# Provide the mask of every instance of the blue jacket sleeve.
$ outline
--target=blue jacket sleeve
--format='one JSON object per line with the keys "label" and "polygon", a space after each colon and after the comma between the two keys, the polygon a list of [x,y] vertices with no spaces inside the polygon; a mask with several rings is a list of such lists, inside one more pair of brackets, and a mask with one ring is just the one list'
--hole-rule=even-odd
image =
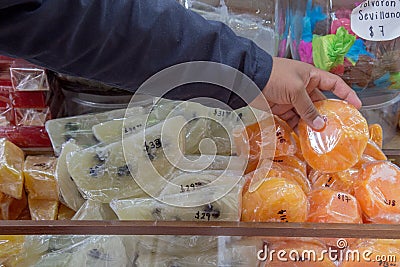
{"label": "blue jacket sleeve", "polygon": [[[173,0],[0,0],[0,54],[23,58],[36,64],[58,72],[94,80],[129,90],[134,91],[148,78],[162,69],[178,63],[193,61],[211,61],[225,64],[241,71],[253,80],[261,90],[267,84],[272,67],[272,57],[249,40],[236,36],[225,24],[206,20],[193,12],[187,10]],[[227,90],[205,86],[188,87],[173,91],[168,98],[185,99],[202,96],[215,98],[235,108],[243,106],[244,102]]]}

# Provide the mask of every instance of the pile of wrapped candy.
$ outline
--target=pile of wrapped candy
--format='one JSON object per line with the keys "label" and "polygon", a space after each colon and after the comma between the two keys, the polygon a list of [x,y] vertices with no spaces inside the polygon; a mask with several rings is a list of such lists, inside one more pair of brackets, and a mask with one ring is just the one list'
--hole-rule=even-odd
{"label": "pile of wrapped candy", "polygon": [[10,57],[0,56],[0,137],[6,138],[19,146],[24,148],[33,147],[37,148],[52,147],[44,126],[46,121],[51,118],[49,103],[46,95],[49,90],[49,86],[45,70],[22,60],[9,58]]}
{"label": "pile of wrapped candy", "polygon": [[[351,27],[351,17],[352,9],[357,7],[361,1],[348,1],[344,4],[337,1],[304,0],[302,1],[294,1],[291,8],[293,16],[291,22],[291,49],[293,58],[305,62],[312,64],[321,69],[332,72],[341,76],[350,85],[356,90],[361,90],[366,88],[393,89],[400,89],[400,65],[398,64],[400,57],[400,46],[397,38],[389,41],[369,41],[361,38],[354,33]],[[374,34],[371,29],[371,34]]]}

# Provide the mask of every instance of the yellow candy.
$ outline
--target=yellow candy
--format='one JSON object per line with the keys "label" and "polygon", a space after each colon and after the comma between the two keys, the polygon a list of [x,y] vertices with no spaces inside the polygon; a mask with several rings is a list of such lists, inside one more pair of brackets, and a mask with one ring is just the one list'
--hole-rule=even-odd
{"label": "yellow candy", "polygon": [[22,171],[24,159],[24,154],[22,150],[18,147],[5,139],[0,139],[0,160],[1,158],[0,167],[0,191],[8,195],[21,200],[23,189],[23,175]]}
{"label": "yellow candy", "polygon": [[35,199],[58,200],[58,193],[57,184],[54,176],[56,163],[56,158],[49,156],[28,156],[25,161],[24,170],[25,183],[26,189],[30,197],[28,198]]}

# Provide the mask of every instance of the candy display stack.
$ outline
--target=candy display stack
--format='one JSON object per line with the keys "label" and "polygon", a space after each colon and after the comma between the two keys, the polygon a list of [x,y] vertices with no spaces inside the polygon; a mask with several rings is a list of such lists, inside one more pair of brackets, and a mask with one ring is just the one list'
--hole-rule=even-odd
{"label": "candy display stack", "polygon": [[50,110],[46,96],[49,88],[45,70],[24,61],[1,56],[0,61],[1,76],[0,77],[0,115],[0,137],[5,137],[19,146],[23,148],[47,148],[51,146],[50,141],[44,127],[46,121],[51,118]]}

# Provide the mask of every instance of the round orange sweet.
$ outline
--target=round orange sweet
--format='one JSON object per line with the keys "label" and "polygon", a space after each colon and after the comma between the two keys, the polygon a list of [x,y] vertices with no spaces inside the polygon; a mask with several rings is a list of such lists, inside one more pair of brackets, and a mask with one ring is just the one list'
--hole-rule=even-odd
{"label": "round orange sweet", "polygon": [[378,146],[380,148],[382,148],[383,144],[383,130],[381,126],[382,125],[376,124],[372,124],[370,125],[369,126],[369,131],[370,139],[375,142]]}
{"label": "round orange sweet", "polygon": [[355,196],[359,202],[363,212],[365,215],[367,222],[378,223],[400,223],[400,168],[397,166],[387,161],[377,161],[364,164],[360,174],[359,178],[355,183]]}
{"label": "round orange sweet", "polygon": [[300,120],[299,125],[299,133],[301,148],[304,157],[308,164],[314,169],[329,173],[343,171],[351,167],[357,163],[361,157],[367,144],[369,136],[367,121],[355,107],[343,101],[337,100],[323,100],[314,103],[319,113],[325,118],[326,124],[322,130],[317,131],[308,126],[304,120]]}
{"label": "round orange sweet", "polygon": [[256,191],[252,192],[247,191],[243,192],[242,203],[242,221],[249,222],[305,222],[308,211],[308,201],[306,195],[298,184],[283,178],[273,177],[264,180],[262,184],[258,187]]}
{"label": "round orange sweet", "polygon": [[368,142],[363,154],[366,155],[370,156],[377,160],[387,160],[387,158],[386,156],[377,144],[371,140],[368,140]]}
{"label": "round orange sweet", "polygon": [[360,207],[356,198],[351,195],[347,193],[326,188],[324,189],[320,189],[313,191],[309,194],[309,198],[310,208],[307,220],[308,222],[321,223],[362,223],[362,213]]}

